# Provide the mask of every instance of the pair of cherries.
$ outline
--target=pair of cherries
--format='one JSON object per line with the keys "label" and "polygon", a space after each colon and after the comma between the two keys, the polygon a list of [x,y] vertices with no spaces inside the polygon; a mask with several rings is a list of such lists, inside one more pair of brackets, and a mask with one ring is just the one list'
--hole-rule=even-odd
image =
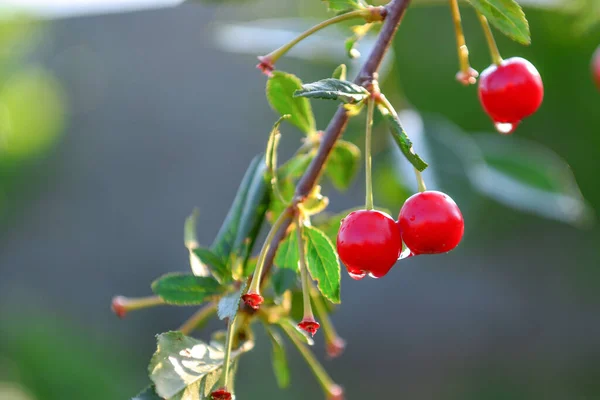
{"label": "pair of cherries", "polygon": [[384,277],[394,265],[400,256],[403,242],[413,255],[445,253],[455,248],[461,240],[464,232],[464,222],[463,217],[456,203],[446,194],[436,191],[423,191],[412,196],[403,204],[397,222],[388,214],[374,210],[360,210],[351,213],[342,220],[337,239],[337,247],[340,258],[346,267],[351,277],[355,279],[362,279],[368,274],[376,278]]}

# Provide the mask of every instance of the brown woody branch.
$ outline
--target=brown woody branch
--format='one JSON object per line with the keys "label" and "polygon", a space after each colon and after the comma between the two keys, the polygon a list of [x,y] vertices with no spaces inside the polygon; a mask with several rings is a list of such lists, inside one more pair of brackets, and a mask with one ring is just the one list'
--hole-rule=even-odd
{"label": "brown woody branch", "polygon": [[[322,137],[318,151],[311,163],[297,184],[293,202],[285,212],[295,214],[298,205],[308,196],[320,177],[330,153],[336,142],[344,132],[349,118],[344,108],[340,106],[327,127]],[[354,83],[368,87],[376,76],[378,70],[387,51],[390,46],[406,10],[411,0],[393,0],[385,7],[387,12],[384,24],[371,53],[362,67]],[[275,255],[280,242],[285,238],[287,230],[294,218],[290,218],[282,225],[274,236],[264,261],[263,278],[267,276],[272,266]]]}

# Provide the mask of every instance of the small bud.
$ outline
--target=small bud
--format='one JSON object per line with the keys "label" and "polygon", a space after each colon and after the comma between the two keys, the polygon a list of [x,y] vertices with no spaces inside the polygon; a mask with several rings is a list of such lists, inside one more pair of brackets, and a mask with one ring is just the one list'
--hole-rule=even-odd
{"label": "small bud", "polygon": [[343,388],[341,386],[337,385],[332,385],[334,386],[330,387],[327,395],[327,400],[345,400]]}
{"label": "small bud", "polygon": [[231,400],[232,396],[230,392],[225,388],[220,388],[215,391],[211,393],[212,400]]}
{"label": "small bud", "polygon": [[479,76],[478,72],[474,69],[469,67],[469,68],[468,72],[460,71],[456,74],[456,80],[460,83],[466,86],[468,86],[476,83],[477,81],[477,77]]}
{"label": "small bud", "polygon": [[341,355],[345,349],[346,343],[343,339],[339,337],[335,337],[332,341],[327,341],[326,345],[326,349],[327,355],[331,358],[335,358]]}
{"label": "small bud", "polygon": [[111,307],[112,311],[120,318],[122,319],[126,316],[127,310],[126,306],[127,300],[125,297],[121,296],[115,296],[112,300]]}
{"label": "small bud", "polygon": [[271,77],[273,72],[275,68],[273,64],[271,59],[265,56],[259,56],[258,58],[260,62],[261,63],[257,64],[257,68],[261,70],[263,74],[264,74],[269,77]]}
{"label": "small bud", "polygon": [[314,336],[320,327],[320,324],[312,318],[304,318],[297,326],[304,331],[308,333],[312,336],[314,337]]}
{"label": "small bud", "polygon": [[260,306],[264,301],[264,298],[258,293],[248,293],[244,295],[243,294],[242,299],[247,306],[255,310],[258,310]]}

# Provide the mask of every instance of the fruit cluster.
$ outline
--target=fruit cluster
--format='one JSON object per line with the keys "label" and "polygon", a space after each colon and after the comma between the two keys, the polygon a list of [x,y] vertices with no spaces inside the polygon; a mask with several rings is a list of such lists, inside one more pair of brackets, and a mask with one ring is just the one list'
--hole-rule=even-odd
{"label": "fruit cluster", "polygon": [[438,191],[425,191],[413,195],[402,205],[397,222],[387,213],[374,210],[361,210],[353,212],[342,220],[337,239],[337,248],[341,260],[345,265],[351,277],[358,280],[364,278],[367,274],[375,278],[380,278],[387,274],[402,254],[403,242],[406,247],[405,256],[445,253],[455,248],[461,240],[464,232],[464,221],[460,209],[448,195]]}

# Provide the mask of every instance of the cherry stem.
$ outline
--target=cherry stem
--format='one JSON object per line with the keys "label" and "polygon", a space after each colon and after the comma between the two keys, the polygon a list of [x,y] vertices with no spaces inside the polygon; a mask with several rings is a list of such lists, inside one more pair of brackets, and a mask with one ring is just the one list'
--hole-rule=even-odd
{"label": "cherry stem", "polygon": [[418,188],[419,192],[423,192],[427,190],[426,187],[424,180],[420,171],[415,168],[414,169],[417,181]]}
{"label": "cherry stem", "polygon": [[372,132],[374,109],[375,102],[373,98],[369,98],[367,105],[368,107],[367,111],[365,141],[365,159],[366,191],[365,210],[371,210],[374,208],[373,199],[372,176],[372,159],[371,152]]}
{"label": "cherry stem", "polygon": [[486,17],[481,14],[477,12],[478,17],[481,23],[484,33],[489,49],[492,61],[494,63],[497,65],[501,64],[503,60],[501,56],[495,40],[490,26],[488,21]]}
{"label": "cherry stem", "polygon": [[233,338],[235,330],[235,322],[237,314],[233,318],[229,318],[227,329],[227,334],[226,338],[225,351],[223,365],[224,370],[220,378],[220,387],[228,388],[230,367],[231,355],[233,343]]}
{"label": "cherry stem", "polygon": [[265,257],[280,227],[282,227],[286,222],[288,225],[291,218],[291,213],[294,209],[289,207],[282,212],[276,221],[275,221],[270,230],[259,254],[256,268],[254,272],[253,277],[248,290],[247,293],[259,293],[262,274],[265,262]]}
{"label": "cherry stem", "polygon": [[311,292],[310,290],[313,305],[314,305],[316,313],[323,329],[326,340],[332,342],[338,338],[338,335],[329,316],[326,309],[325,302],[323,298],[314,287],[311,283]]}
{"label": "cherry stem", "polygon": [[147,296],[149,297],[131,298],[122,298],[124,302],[123,304],[125,309],[128,311],[133,311],[152,307],[165,304],[164,300],[158,296]]}
{"label": "cherry stem", "polygon": [[209,303],[197,311],[186,321],[182,325],[178,330],[185,335],[188,335],[204,323],[216,313],[217,307],[217,303]]}
{"label": "cherry stem", "polygon": [[302,291],[303,293],[304,320],[313,320],[314,318],[311,305],[310,289],[311,283],[308,274],[304,242],[302,231],[304,225],[302,220],[303,218],[302,213],[298,213],[298,217],[296,233],[297,237],[299,256],[299,265],[301,276]]}
{"label": "cherry stem", "polygon": [[469,54],[465,39],[461,21],[460,8],[459,10],[458,0],[449,0],[454,26],[456,37],[459,62],[461,71],[468,76],[470,73],[470,65],[468,56]]}
{"label": "cherry stem", "polygon": [[272,64],[273,64],[297,44],[306,38],[319,31],[331,25],[348,20],[358,18],[362,18],[367,19],[373,16],[371,12],[368,8],[366,8],[339,15],[324,21],[316,25],[302,33],[291,41],[280,47],[272,52],[260,58],[268,60]]}
{"label": "cherry stem", "polygon": [[314,355],[291,329],[295,329],[291,324],[279,323],[279,325],[294,344],[309,366],[313,372],[324,391],[328,394],[333,392],[333,388],[337,386],[335,383],[327,373],[323,367],[318,361]]}

